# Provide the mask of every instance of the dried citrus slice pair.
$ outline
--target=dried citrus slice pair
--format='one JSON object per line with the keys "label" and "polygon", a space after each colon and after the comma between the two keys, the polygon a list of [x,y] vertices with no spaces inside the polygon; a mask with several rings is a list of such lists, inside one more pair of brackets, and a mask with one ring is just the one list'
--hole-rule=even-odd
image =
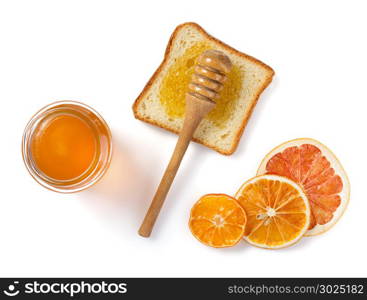
{"label": "dried citrus slice pair", "polygon": [[350,191],[350,186],[348,178],[342,166],[334,154],[323,144],[313,139],[305,138],[288,141],[273,149],[264,159],[260,165],[257,174],[274,174],[287,177],[298,184],[303,190],[309,200],[311,212],[310,224],[305,236],[311,236],[323,233],[330,229],[340,218],[344,212],[349,201]]}
{"label": "dried citrus slice pair", "polygon": [[189,225],[192,233],[200,242],[213,247],[229,247],[238,243],[242,237],[251,244],[265,248],[281,248],[292,244],[299,240],[307,230],[310,222],[310,210],[308,200],[300,187],[295,183],[287,178],[273,175],[262,175],[254,178],[245,183],[236,194],[235,199],[227,195],[221,194],[209,194],[201,197],[191,210]]}
{"label": "dried citrus slice pair", "polygon": [[304,138],[289,141],[275,148],[263,159],[257,172],[258,176],[250,180],[243,185],[235,196],[247,213],[248,221],[244,239],[253,244],[261,247],[274,249],[288,246],[296,242],[303,236],[313,236],[327,231],[339,220],[346,208],[349,201],[350,187],[348,178],[342,166],[333,153],[324,145],[314,139]]}

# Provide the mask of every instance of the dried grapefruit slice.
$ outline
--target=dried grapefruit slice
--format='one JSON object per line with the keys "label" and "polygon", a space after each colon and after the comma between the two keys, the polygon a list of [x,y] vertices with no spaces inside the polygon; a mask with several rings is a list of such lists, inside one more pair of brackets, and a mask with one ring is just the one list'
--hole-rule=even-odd
{"label": "dried grapefruit slice", "polygon": [[244,183],[235,196],[241,206],[245,209],[248,219],[244,236],[245,240],[252,244],[263,248],[274,249],[283,248],[291,245],[298,241],[306,232],[308,228],[310,219],[310,213],[309,202],[307,198],[300,187],[294,182],[285,177],[273,175],[264,175],[255,177]]}
{"label": "dried grapefruit slice", "polygon": [[309,231],[304,235],[309,236],[320,234],[330,229],[339,219],[345,210],[349,200],[350,188],[349,181],[343,168],[335,156],[326,146],[315,140],[306,138],[289,141],[273,149],[263,160],[258,170],[257,174],[274,174],[284,176],[294,181],[300,185],[304,191],[310,203],[311,213],[311,217]]}
{"label": "dried grapefruit slice", "polygon": [[245,229],[247,219],[245,211],[243,209],[234,198],[224,194],[207,194],[200,198],[192,208],[190,216],[189,225],[192,234],[201,242],[209,246],[220,248],[233,246],[238,243],[243,236]]}

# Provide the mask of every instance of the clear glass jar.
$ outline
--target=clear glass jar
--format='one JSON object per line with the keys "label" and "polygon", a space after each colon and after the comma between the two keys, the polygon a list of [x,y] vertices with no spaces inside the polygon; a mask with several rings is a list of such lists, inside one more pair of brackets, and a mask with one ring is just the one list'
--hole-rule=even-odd
{"label": "clear glass jar", "polygon": [[[64,193],[70,193],[83,190],[94,184],[104,175],[108,168],[112,157],[112,137],[108,125],[98,113],[90,107],[82,103],[74,101],[59,101],[47,105],[35,114],[28,123],[23,134],[22,145],[22,151],[23,159],[27,169],[33,178],[41,185],[53,191]],[[86,156],[90,157],[90,162],[86,160]]]}

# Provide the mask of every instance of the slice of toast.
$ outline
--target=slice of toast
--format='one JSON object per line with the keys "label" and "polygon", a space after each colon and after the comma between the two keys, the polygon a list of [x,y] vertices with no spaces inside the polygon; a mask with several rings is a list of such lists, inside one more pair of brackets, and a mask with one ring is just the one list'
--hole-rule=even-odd
{"label": "slice of toast", "polygon": [[[224,52],[232,61],[236,74],[230,75],[226,83],[228,87],[226,92],[229,96],[225,101],[217,104],[213,111],[201,122],[194,135],[193,140],[226,155],[232,154],[236,149],[245,127],[261,93],[271,83],[274,72],[270,67],[258,60],[246,54],[240,52],[213,37],[206,32],[196,23],[185,23],[178,26],[172,34],[165,52],[164,60],[150,79],[133,105],[133,111],[136,118],[176,133],[180,132],[183,124],[184,112],[183,95],[185,91],[187,78],[169,78],[177,75],[175,67],[187,57],[187,63],[185,60],[183,73],[195,63],[189,60],[194,55],[194,51],[214,49]],[[174,102],[176,97],[182,102]]]}

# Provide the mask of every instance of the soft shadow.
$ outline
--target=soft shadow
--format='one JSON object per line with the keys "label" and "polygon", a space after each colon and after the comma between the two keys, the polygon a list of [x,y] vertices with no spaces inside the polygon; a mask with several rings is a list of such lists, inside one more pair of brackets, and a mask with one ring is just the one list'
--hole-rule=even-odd
{"label": "soft shadow", "polygon": [[236,151],[231,157],[236,157],[240,155],[244,152],[248,145],[249,141],[251,141],[253,136],[253,127],[257,126],[258,122],[262,122],[262,112],[263,108],[267,105],[269,97],[270,99],[274,93],[274,91],[278,88],[279,82],[276,76],[275,76],[270,84],[264,91],[260,96],[252,114],[247,124],[240,142]]}
{"label": "soft shadow", "polygon": [[314,239],[310,237],[302,237],[296,244],[292,245],[289,247],[282,249],[281,250],[285,252],[296,251],[307,248],[308,247],[314,242]]}
{"label": "soft shadow", "polygon": [[[181,198],[187,190],[195,188],[194,177],[190,175],[197,171],[203,165],[203,161],[209,157],[212,154],[213,150],[194,142],[191,142],[181,164],[164,203],[150,237],[150,240],[155,240],[159,233],[159,231],[167,225],[168,219],[172,212],[177,209],[178,204],[177,200]],[[155,174],[155,184],[148,195],[148,199],[145,203],[145,210],[138,219],[141,221],[145,215],[146,211],[149,207],[150,203],[153,198],[160,181],[168,164],[176,144],[172,143],[169,153],[171,153],[160,163],[164,165],[163,171],[158,175],[159,179]],[[155,131],[162,135],[166,136],[167,139],[174,139],[176,142],[179,136],[164,129],[148,124],[142,124],[147,126],[150,130]],[[219,153],[214,155],[220,155]]]}
{"label": "soft shadow", "polygon": [[[133,153],[129,146],[133,141],[130,139],[122,139],[119,134],[119,138],[114,138],[113,143],[113,154],[111,164],[107,172],[99,182],[89,189],[79,194],[83,203],[96,213],[102,222],[107,223],[114,227],[119,233],[137,231],[147,208],[154,188],[152,180],[153,176],[146,170],[153,170],[155,161],[152,152],[150,159],[143,161]],[[130,142],[122,143],[122,140]]]}
{"label": "soft shadow", "polygon": [[[313,239],[309,237],[303,237],[302,239],[295,244],[285,248],[281,249],[278,249],[282,252],[288,252],[297,251],[308,248],[310,246],[314,239]],[[238,244],[233,247],[225,248],[222,250],[229,253],[235,253],[233,254],[242,253],[248,250],[249,246],[251,248],[255,247],[250,244],[244,241],[240,241]],[[277,250],[272,250],[261,248],[257,248],[257,250],[262,251],[279,251]]]}
{"label": "soft shadow", "polygon": [[209,154],[208,151],[214,151],[209,149],[208,149],[201,145],[192,142],[189,146],[190,153],[187,153],[184,158],[185,164],[179,168],[175,179],[167,196],[167,198],[160,214],[159,227],[163,227],[167,225],[166,222],[168,222],[168,215],[173,211],[177,210],[178,200],[184,200],[182,195],[184,195],[188,189],[194,189],[195,187],[194,176],[190,176],[195,172],[203,165],[203,161],[208,158]]}
{"label": "soft shadow", "polygon": [[[229,254],[230,253],[237,254],[244,253],[244,252],[249,250],[249,247],[253,247],[252,246],[244,241],[241,240],[241,241],[236,244],[235,246],[221,249],[220,250]],[[218,249],[213,249],[216,250]]]}

